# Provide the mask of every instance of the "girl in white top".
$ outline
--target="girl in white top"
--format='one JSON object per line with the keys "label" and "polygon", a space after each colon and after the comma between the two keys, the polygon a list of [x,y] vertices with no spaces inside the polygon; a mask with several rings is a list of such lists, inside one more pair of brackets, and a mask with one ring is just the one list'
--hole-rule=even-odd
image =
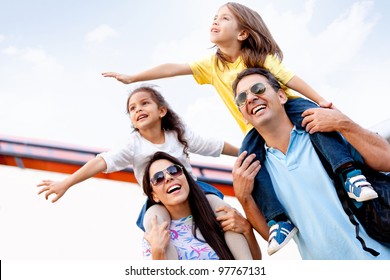
{"label": "girl in white top", "polygon": [[[127,101],[127,109],[134,128],[129,143],[120,149],[99,154],[96,158],[89,161],[77,171],[63,180],[55,182],[50,180],[43,180],[38,186],[43,187],[38,194],[45,193],[46,200],[52,194],[56,195],[51,202],[55,202],[62,197],[69,188],[101,172],[112,172],[121,170],[132,164],[137,182],[141,185],[145,167],[151,156],[158,151],[164,151],[177,158],[191,172],[191,167],[189,163],[189,152],[195,153],[207,156],[218,156],[222,153],[228,155],[234,156],[238,155],[238,149],[228,143],[212,139],[202,138],[185,127],[178,115],[171,109],[161,94],[153,86],[140,86],[131,92]],[[162,205],[151,206],[150,200],[146,202],[142,210],[137,223],[140,228],[149,232],[151,224],[151,218],[156,216],[159,224],[165,221],[170,221],[170,215]],[[252,254],[244,235],[230,231],[225,233],[228,244],[236,244],[230,248],[236,259],[252,259]],[[220,209],[227,204],[216,195],[223,197],[221,193],[213,187],[203,182],[197,184],[203,189],[207,196],[214,211],[221,215]],[[171,245],[168,251],[169,259],[177,259],[177,252]]]}

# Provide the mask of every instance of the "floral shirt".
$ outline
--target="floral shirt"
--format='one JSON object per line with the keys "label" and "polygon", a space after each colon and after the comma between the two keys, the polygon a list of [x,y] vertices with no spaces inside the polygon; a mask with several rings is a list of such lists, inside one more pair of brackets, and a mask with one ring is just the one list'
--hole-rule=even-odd
{"label": "floral shirt", "polygon": [[[191,215],[178,220],[172,220],[170,226],[171,235],[170,233],[171,244],[176,248],[178,255],[179,260],[218,260],[219,258],[215,252],[210,245],[205,242],[199,240],[194,237],[192,229],[193,229],[193,219]],[[151,249],[149,244],[144,238],[143,243],[143,255],[145,259],[152,259]],[[201,239],[200,232],[197,237]]]}

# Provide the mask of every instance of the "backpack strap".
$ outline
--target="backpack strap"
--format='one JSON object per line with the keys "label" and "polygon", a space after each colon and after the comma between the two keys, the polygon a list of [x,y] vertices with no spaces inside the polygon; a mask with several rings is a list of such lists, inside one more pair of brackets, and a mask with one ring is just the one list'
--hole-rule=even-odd
{"label": "backpack strap", "polygon": [[342,206],[350,221],[355,227],[355,231],[356,239],[358,239],[362,246],[363,250],[368,252],[374,256],[378,256],[380,253],[373,249],[366,246],[364,239],[359,235],[359,228],[360,224],[356,220],[354,215],[349,205],[349,199],[343,186],[343,181],[342,176],[334,173],[330,165],[318,149],[313,144],[313,146],[319,157],[323,165],[329,176],[332,180],[336,190],[338,196]]}

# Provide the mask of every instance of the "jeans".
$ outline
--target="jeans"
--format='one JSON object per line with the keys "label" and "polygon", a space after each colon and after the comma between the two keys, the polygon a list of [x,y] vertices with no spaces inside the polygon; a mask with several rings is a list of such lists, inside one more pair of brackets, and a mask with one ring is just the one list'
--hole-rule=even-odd
{"label": "jeans", "polygon": [[[203,190],[205,194],[212,194],[216,195],[222,199],[223,199],[224,196],[222,192],[221,192],[217,189],[211,185],[207,183],[200,181],[196,181],[198,186]],[[137,226],[142,230],[145,231],[143,224],[144,217],[147,210],[147,209],[153,205],[153,204],[148,197],[142,208],[139,214],[138,218],[136,222]]]}
{"label": "jeans", "polygon": [[[257,205],[262,212],[268,222],[280,214],[285,214],[285,210],[279,201],[274,190],[270,176],[264,164],[265,158],[264,140],[258,133],[256,129],[252,128],[245,137],[240,148],[240,154],[244,151],[248,151],[248,155],[252,153],[256,155],[256,159],[260,161],[262,165],[260,170],[256,176],[252,195]],[[318,151],[331,166],[334,172],[341,166],[346,163],[353,161],[346,143],[341,135],[335,131],[330,133],[315,133],[310,135],[310,139],[312,143]],[[303,129],[302,124],[303,119],[301,115],[306,109],[319,107],[316,104],[309,100],[302,98],[289,99],[285,105],[285,109],[292,123],[299,129]]]}

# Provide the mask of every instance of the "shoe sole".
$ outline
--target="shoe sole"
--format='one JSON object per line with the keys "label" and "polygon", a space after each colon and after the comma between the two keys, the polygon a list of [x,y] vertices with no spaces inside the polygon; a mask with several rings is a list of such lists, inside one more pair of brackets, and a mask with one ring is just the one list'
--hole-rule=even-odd
{"label": "shoe sole", "polygon": [[377,198],[378,198],[378,194],[373,194],[369,196],[363,197],[357,197],[352,193],[348,192],[348,196],[353,199],[354,199],[358,202],[362,202],[370,200]]}
{"label": "shoe sole", "polygon": [[298,232],[298,228],[296,227],[295,227],[286,238],[277,248],[270,250],[267,249],[267,252],[269,256],[270,256],[278,251],[284,247],[296,234]]}

